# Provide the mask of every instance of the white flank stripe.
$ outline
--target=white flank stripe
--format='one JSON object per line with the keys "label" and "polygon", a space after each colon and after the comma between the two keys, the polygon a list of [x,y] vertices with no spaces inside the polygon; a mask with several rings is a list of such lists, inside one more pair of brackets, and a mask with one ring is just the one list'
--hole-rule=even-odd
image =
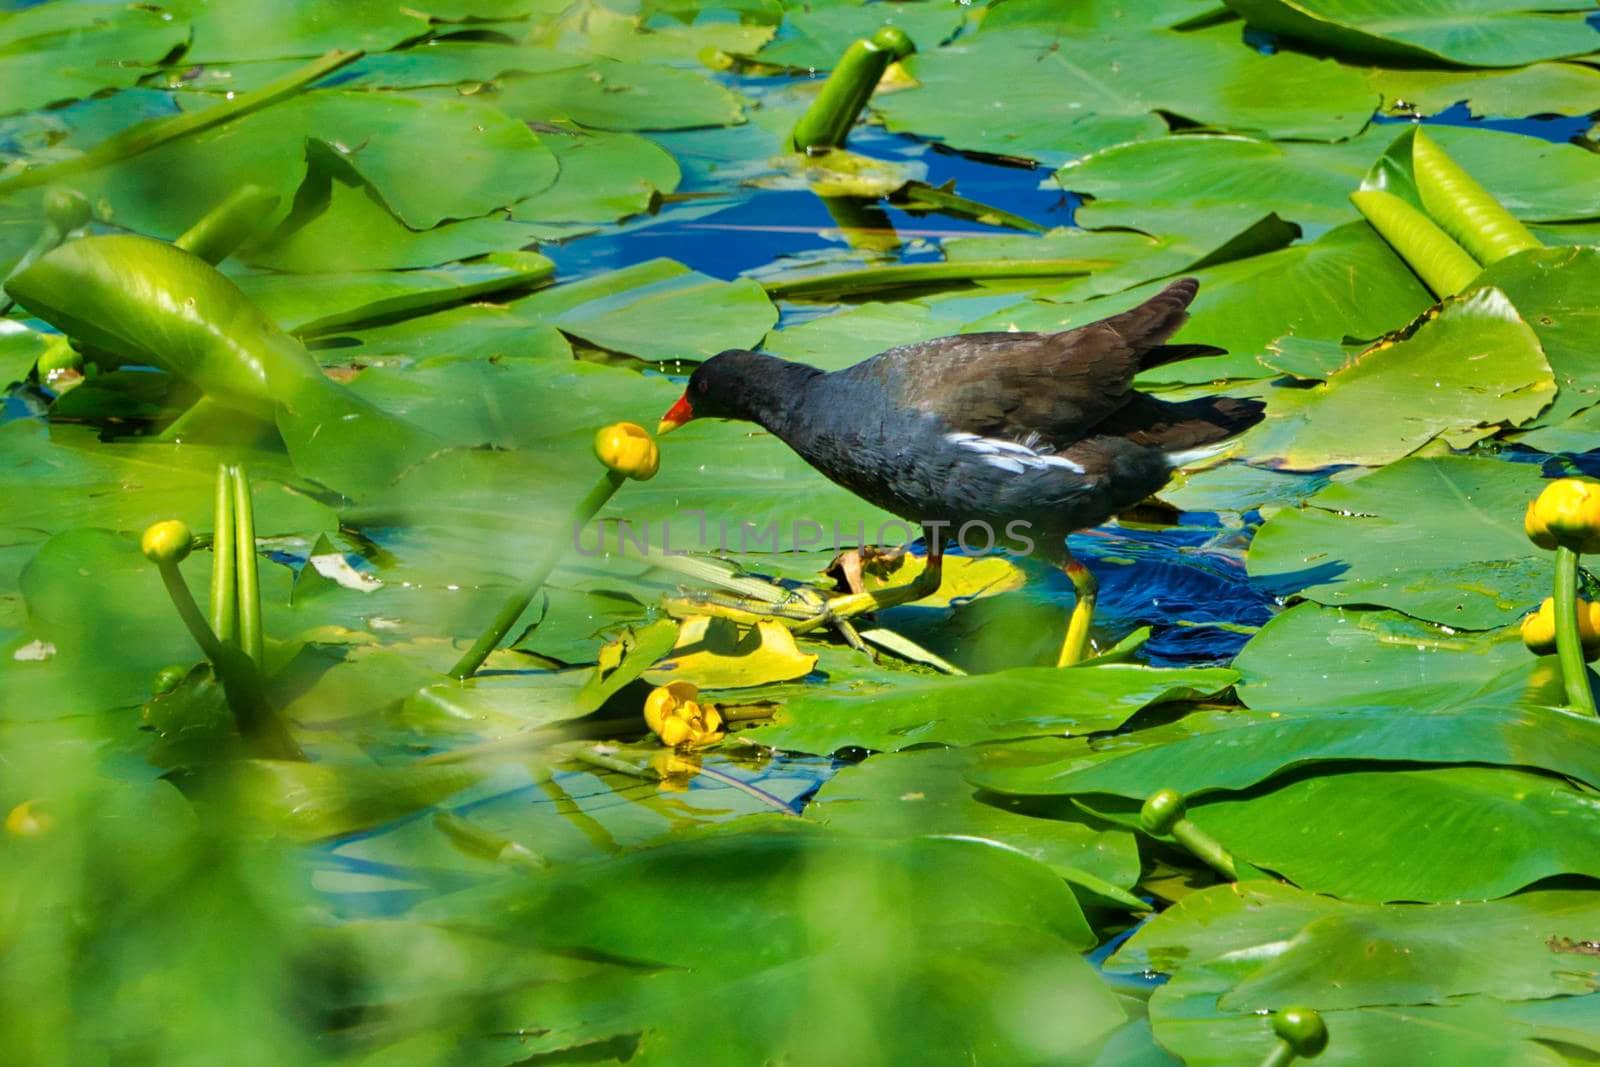
{"label": "white flank stripe", "polygon": [[980,455],[990,465],[1012,473],[1055,467],[1082,474],[1086,471],[1081,465],[1067,458],[1017,442],[985,437],[976,434],[963,432],[945,434],[945,441]]}

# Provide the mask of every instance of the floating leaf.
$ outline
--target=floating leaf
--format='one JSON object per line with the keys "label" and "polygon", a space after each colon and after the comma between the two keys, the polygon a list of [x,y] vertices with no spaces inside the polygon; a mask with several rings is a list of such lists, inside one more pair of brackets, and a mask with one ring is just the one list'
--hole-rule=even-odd
{"label": "floating leaf", "polygon": [[671,130],[734,125],[744,122],[743,98],[696,72],[646,64],[596,60],[586,66],[531,76],[506,79],[493,99],[498,108],[526,121],[546,121],[565,118],[589,127],[607,130]]}
{"label": "floating leaf", "polygon": [[1283,592],[1293,592],[1322,604],[1388,606],[1422,619],[1466,629],[1487,629],[1511,623],[1549,592],[1549,562],[1526,540],[1521,521],[1527,504],[1543,485],[1538,469],[1529,466],[1451,457],[1404,460],[1353,482],[1332,485],[1309,500],[1304,508],[1279,512],[1264,525],[1254,539],[1248,561],[1251,576]]}
{"label": "floating leaf", "polygon": [[1201,699],[1227,688],[1238,676],[1222,668],[1155,669],[1131,665],[1113,664],[1062,669],[1029,667],[956,678],[909,677],[894,684],[833,689],[791,699],[774,713],[773,722],[749,732],[752,739],[787,749],[825,754],[849,747],[889,751],[924,742],[960,745],[1005,738],[1076,733],[1115,729],[1141,708],[1169,701]]}
{"label": "floating leaf", "polygon": [[1481,288],[1450,301],[1404,340],[1386,340],[1364,351],[1305,396],[1281,422],[1256,435],[1252,455],[1289,470],[1306,470],[1347,463],[1376,466],[1405,457],[1438,437],[1499,425],[1518,426],[1536,417],[1555,396],[1555,383],[1536,334],[1499,289]]}
{"label": "floating leaf", "polygon": [[102,90],[135,85],[144,72],[141,67],[155,63],[187,41],[188,26],[154,8],[108,4],[73,3],[42,5],[0,14],[0,35],[7,43],[4,56],[0,56],[0,83],[7,87],[3,111],[24,111],[71,99],[90,96]]}
{"label": "floating leaf", "polygon": [[[1356,71],[1285,51],[1267,57],[1240,43],[1238,24],[1184,33],[1165,31],[1115,34],[1110,48],[1103,35],[1046,37],[1035,27],[1001,28],[958,39],[942,48],[922,50],[904,63],[920,86],[874,102],[890,128],[938,138],[960,148],[1055,161],[1127,141],[1158,138],[1168,131],[1159,111],[1181,116],[1198,124],[1283,137],[1332,140],[1354,135],[1365,125],[1377,100]],[[1258,96],[1236,92],[1236,86],[1272,84],[1281,91]],[[965,102],[961,109],[948,106],[956,98]]]}
{"label": "floating leaf", "polygon": [[673,681],[686,681],[707,689],[751,687],[804,677],[815,665],[818,657],[801,653],[791,632],[776,621],[762,621],[741,636],[736,625],[728,619],[701,616],[684,619],[675,645],[658,664],[643,675],[645,681],[658,687]]}
{"label": "floating leaf", "polygon": [[[1600,877],[1594,846],[1600,839],[1600,800],[1555,778],[1504,768],[1462,766],[1407,770],[1350,771],[1302,777],[1250,796],[1207,801],[1190,808],[1190,817],[1237,857],[1284,876],[1302,888],[1351,900],[1454,901],[1500,897],[1547,877],[1572,874]],[[1600,985],[1599,963],[1594,983],[1550,992],[1586,992]],[[1540,947],[1552,933],[1540,933]]]}
{"label": "floating leaf", "polygon": [[1448,0],[1421,9],[1402,0],[1227,0],[1228,6],[1258,28],[1348,55],[1414,62],[1444,62],[1467,66],[1514,67],[1539,60],[1583,55],[1597,46],[1583,16],[1592,8],[1580,2],[1520,4],[1515,2],[1487,3],[1482,0]]}

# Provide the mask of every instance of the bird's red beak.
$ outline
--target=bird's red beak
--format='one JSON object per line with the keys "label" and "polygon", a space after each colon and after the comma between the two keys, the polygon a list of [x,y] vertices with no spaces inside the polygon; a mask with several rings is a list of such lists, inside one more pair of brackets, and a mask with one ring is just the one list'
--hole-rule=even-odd
{"label": "bird's red beak", "polygon": [[695,417],[687,393],[669,409],[658,424],[657,434],[662,435],[678,428]]}

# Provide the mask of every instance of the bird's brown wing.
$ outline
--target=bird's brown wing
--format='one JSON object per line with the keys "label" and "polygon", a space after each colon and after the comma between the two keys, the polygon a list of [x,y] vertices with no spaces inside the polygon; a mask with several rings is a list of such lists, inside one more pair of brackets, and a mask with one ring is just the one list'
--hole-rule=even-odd
{"label": "bird's brown wing", "polygon": [[980,333],[943,338],[891,350],[851,370],[892,383],[898,403],[939,417],[956,431],[1017,440],[1035,435],[1047,442],[1064,443],[1081,438],[1125,403],[1138,370],[1182,354],[1164,355],[1161,346],[1183,323],[1199,283],[1190,277],[1174,282],[1140,305],[1121,314],[1061,333]]}

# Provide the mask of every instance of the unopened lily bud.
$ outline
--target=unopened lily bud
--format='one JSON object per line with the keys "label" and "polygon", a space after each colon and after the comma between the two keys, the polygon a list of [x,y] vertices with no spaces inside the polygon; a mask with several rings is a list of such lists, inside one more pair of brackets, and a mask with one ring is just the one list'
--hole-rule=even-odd
{"label": "unopened lily bud", "polygon": [[1600,484],[1573,478],[1563,478],[1550,483],[1533,502],[1525,518],[1525,528],[1531,540],[1541,547],[1563,546],[1577,552],[1600,552]]}
{"label": "unopened lily bud", "polygon": [[655,475],[659,467],[659,452],[655,441],[643,427],[631,422],[618,422],[603,427],[597,432],[594,444],[595,454],[609,469],[636,480],[647,480]]}
{"label": "unopened lily bud", "polygon": [[141,540],[141,549],[146,558],[158,564],[174,564],[180,562],[188,556],[192,548],[192,534],[188,526],[180,520],[157,521],[146,529]]}
{"label": "unopened lily bud", "polygon": [[1273,1014],[1273,1031],[1299,1058],[1314,1058],[1324,1051],[1328,1043],[1328,1032],[1320,1015],[1316,1010],[1301,1006],[1288,1006]]}

